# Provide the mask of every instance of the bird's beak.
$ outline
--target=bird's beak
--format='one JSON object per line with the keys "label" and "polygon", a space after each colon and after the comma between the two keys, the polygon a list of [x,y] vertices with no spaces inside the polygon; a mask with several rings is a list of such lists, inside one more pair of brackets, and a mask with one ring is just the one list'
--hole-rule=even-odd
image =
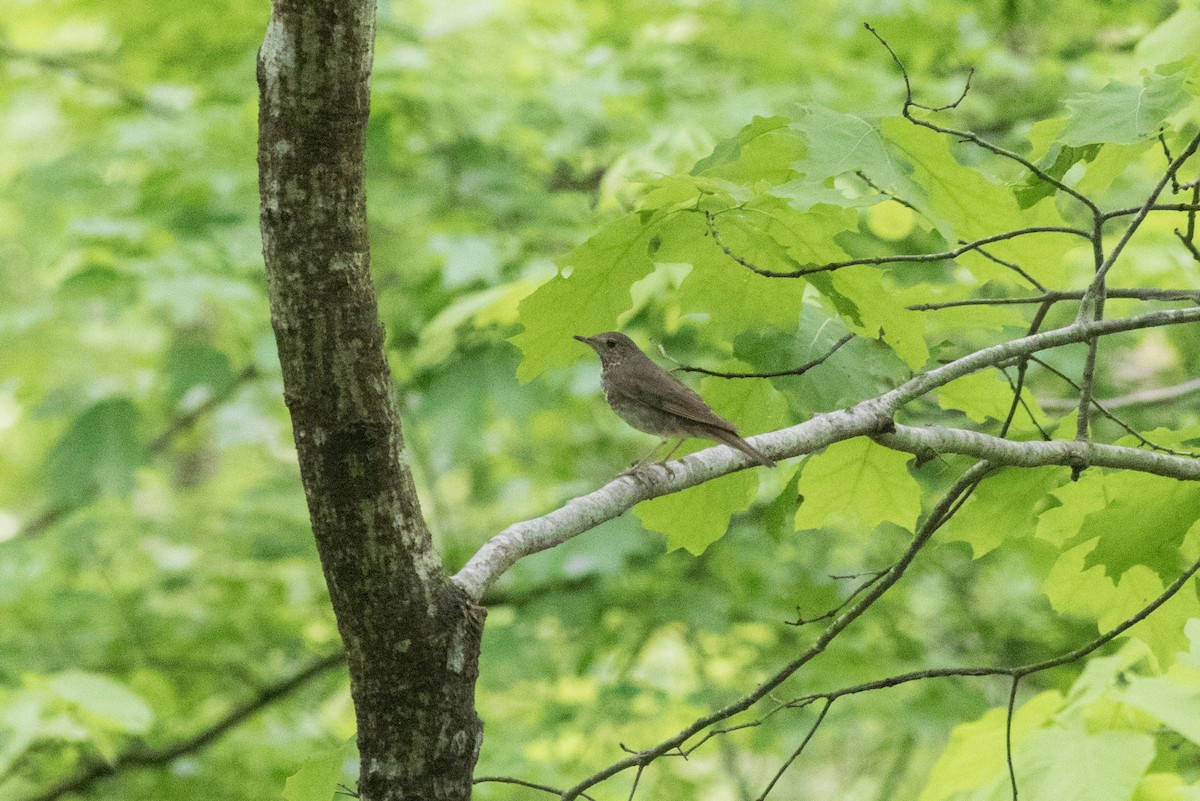
{"label": "bird's beak", "polygon": [[594,348],[595,346],[592,338],[576,335],[572,337],[578,341],[582,342]]}

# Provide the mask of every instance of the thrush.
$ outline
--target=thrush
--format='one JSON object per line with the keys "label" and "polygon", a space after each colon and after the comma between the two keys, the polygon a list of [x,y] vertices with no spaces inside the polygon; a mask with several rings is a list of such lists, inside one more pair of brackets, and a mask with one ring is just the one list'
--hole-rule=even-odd
{"label": "thrush", "polygon": [[592,347],[600,357],[602,368],[602,385],[608,405],[627,423],[638,430],[663,437],[656,449],[673,438],[680,439],[662,461],[664,465],[686,438],[700,438],[722,442],[740,451],[760,465],[774,468],[775,462],[745,441],[733,425],[715,413],[700,396],[671,373],[663,369],[642,352],[630,338],[620,332],[608,332],[589,337],[575,336],[574,338]]}

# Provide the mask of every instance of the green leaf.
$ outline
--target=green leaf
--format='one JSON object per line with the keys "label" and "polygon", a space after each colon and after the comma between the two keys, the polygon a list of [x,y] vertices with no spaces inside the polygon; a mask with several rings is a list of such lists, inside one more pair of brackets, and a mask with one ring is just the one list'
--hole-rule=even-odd
{"label": "green leaf", "polygon": [[634,511],[644,528],[666,534],[668,550],[683,548],[697,556],[727,532],[732,515],[748,508],[754,497],[757,481],[753,470],[745,470],[716,479],[680,492],[643,502],[635,507]]}
{"label": "green leaf", "polygon": [[774,184],[781,183],[792,175],[791,163],[804,153],[804,145],[801,135],[791,127],[787,119],[780,117],[755,117],[737,135],[718,144],[711,154],[697,162],[690,173],[694,176],[723,177],[742,183],[764,180]]}
{"label": "green leaf", "polygon": [[1153,736],[1127,731],[1105,731],[1092,735],[1081,729],[1070,729],[1057,726],[1033,731],[1013,754],[1022,801],[1128,801],[1154,756],[1155,750]]}
{"label": "green leaf", "polygon": [[229,357],[224,353],[206,344],[183,337],[175,341],[164,356],[163,371],[168,380],[168,399],[173,404],[178,404],[193,387],[206,387],[210,395],[229,386],[234,379]]}
{"label": "green leaf", "polygon": [[315,752],[306,757],[300,768],[286,779],[282,797],[288,801],[331,801],[337,792],[339,785],[346,781],[345,763],[357,754],[356,742],[352,739],[345,744],[334,749]]}
{"label": "green leaf", "polygon": [[732,380],[706,376],[701,382],[700,394],[718,414],[732,422],[744,437],[776,430],[788,424],[786,398],[767,381],[750,379]]}
{"label": "green leaf", "polygon": [[[935,225],[947,243],[976,240],[999,233],[1034,226],[1061,226],[1065,224],[1050,198],[1027,209],[1022,209],[1010,187],[993,181],[977,169],[959,164],[951,151],[949,138],[899,119],[887,119],[882,122],[882,131],[913,166],[912,181],[924,191],[908,199]],[[1082,238],[1058,233],[1042,233],[996,242],[987,248],[989,253],[1021,267],[1045,283],[1059,283],[1066,280],[1068,270],[1062,256],[1072,247],[1082,243]],[[996,280],[1024,287],[1028,284],[1014,272],[1000,266],[975,252],[969,252],[956,259],[983,280]]]}
{"label": "green leaf", "polygon": [[908,167],[889,146],[879,129],[877,120],[834,111],[819,105],[805,107],[803,119],[796,125],[807,136],[808,148],[806,156],[793,164],[795,169],[804,174],[806,181],[819,184],[830,178],[849,172],[862,171],[875,185],[887,190],[901,189]]}
{"label": "green leaf", "polygon": [[[962,411],[971,419],[979,423],[984,423],[989,419],[1001,422],[1006,419],[1012,402],[1012,387],[998,370],[986,370],[969,374],[953,381],[937,390],[937,396],[942,407]],[[1026,391],[1024,398],[1039,421],[1043,418],[1035,398]],[[1017,422],[1027,422],[1028,416],[1024,409],[1018,408]]]}
{"label": "green leaf", "polygon": [[[1007,709],[997,708],[989,711],[977,720],[956,726],[945,749],[933,767],[919,801],[943,801],[961,792],[997,784],[1006,770],[1006,756],[1005,745]],[[1062,697],[1056,690],[1041,693],[1023,704],[1014,714],[1012,733],[1014,745],[1022,741],[1029,733],[1049,720],[1062,703]]]}
{"label": "green leaf", "polygon": [[[1181,3],[1177,11],[1165,19],[1138,41],[1134,51],[1138,64],[1144,67],[1151,67],[1187,59],[1195,60],[1197,54],[1195,45],[1200,36],[1200,9]],[[1191,87],[1193,94],[1198,87]]]}
{"label": "green leaf", "polygon": [[44,703],[41,693],[29,692],[19,692],[0,707],[0,768],[0,776],[8,776],[12,766],[42,734],[40,727]]}
{"label": "green leaf", "polygon": [[872,531],[879,523],[890,522],[911,530],[916,523],[920,510],[920,486],[908,472],[907,465],[913,456],[888,449],[864,437],[833,444],[822,453],[810,458],[803,466],[801,489],[804,499],[796,512],[795,527],[802,530],[834,526]]}
{"label": "green leaf", "polygon": [[1195,743],[1200,745],[1200,675],[1193,671],[1173,671],[1171,675],[1158,677],[1134,677],[1122,697],[1123,701],[1148,713]]}
{"label": "green leaf", "polygon": [[49,453],[47,464],[51,493],[59,503],[82,504],[96,493],[126,496],[133,488],[135,470],[143,460],[144,450],[137,431],[140,420],[140,412],[129,398],[119,397],[97,403],[77,417]]}
{"label": "green leaf", "polygon": [[767,505],[763,512],[764,527],[768,534],[777,542],[781,542],[784,536],[795,532],[794,518],[798,502],[798,487],[801,471],[798,465],[793,471],[790,478],[776,499]]}
{"label": "green leaf", "polygon": [[1107,576],[1118,579],[1134,565],[1147,565],[1166,582],[1173,581],[1178,573],[1181,560],[1179,549],[1185,535],[1200,518],[1200,487],[1166,478],[1142,474],[1127,473],[1105,477],[1106,489],[1111,500],[1105,508],[1090,513],[1083,521],[1078,534],[1066,543],[1067,547],[1096,539],[1096,545],[1085,561],[1085,568],[1103,564]]}
{"label": "green leaf", "polygon": [[[806,283],[801,279],[768,278],[757,274],[727,256],[707,233],[703,218],[696,213],[679,216],[665,234],[657,259],[662,262],[691,264],[692,268],[678,289],[677,296],[681,312],[705,315],[704,334],[713,339],[731,342],[736,335],[748,330],[768,326],[785,330],[792,330],[798,324]],[[718,216],[716,224],[725,245],[738,255],[764,268],[787,270],[798,267],[774,237],[773,217],[765,213],[750,218],[732,214]],[[780,213],[795,214],[779,200],[771,198],[774,210]]]}
{"label": "green leaf", "polygon": [[[1080,147],[1069,147],[1057,140],[1066,124],[1064,117],[1040,121],[1032,127],[1029,136],[1034,152],[1030,154],[1041,170],[1053,178],[1061,181],[1069,169],[1081,161],[1092,161],[1100,149],[1100,145],[1088,145]],[[1050,183],[1030,172],[1019,186],[1013,188],[1021,209],[1028,209],[1044,198],[1054,195],[1059,190]]]}
{"label": "green leaf", "polygon": [[60,284],[58,291],[58,298],[68,301],[89,300],[99,300],[114,308],[122,308],[133,304],[137,299],[140,287],[136,277],[106,265],[92,264],[74,273]]}
{"label": "green leaf", "polygon": [[657,242],[653,241],[654,226],[643,226],[641,215],[631,214],[611,223],[564,258],[563,264],[570,267],[569,275],[564,271],[540,287],[520,303],[519,316],[524,329],[510,340],[522,350],[524,357],[517,371],[518,378],[525,383],[548,369],[565,366],[580,359],[585,354],[570,340],[575,334],[590,335],[615,328],[619,315],[630,307],[630,285],[653,271],[651,250],[657,248]]}
{"label": "green leaf", "polygon": [[79,707],[93,719],[114,730],[134,734],[142,734],[149,730],[154,718],[153,712],[142,698],[123,685],[103,675],[78,671],[68,671],[49,678],[46,685],[62,699]]}
{"label": "green leaf", "polygon": [[979,485],[946,526],[943,535],[947,541],[963,541],[971,545],[974,557],[978,559],[1005,541],[1034,534],[1042,509],[1050,491],[1067,480],[1066,470],[1056,467],[1039,468],[1011,468],[989,477]]}
{"label": "green leaf", "polygon": [[929,358],[929,352],[925,337],[927,320],[921,313],[908,310],[899,296],[893,292],[883,274],[873,268],[852,268],[838,271],[829,276],[827,281],[814,277],[812,281],[843,315],[848,327],[866,337],[884,341],[913,370],[919,370]]}
{"label": "green leaf", "polygon": [[1067,104],[1070,114],[1060,140],[1069,147],[1077,147],[1094,143],[1133,144],[1156,135],[1163,127],[1167,118],[1184,107],[1191,99],[1185,88],[1185,76],[1178,72],[1167,73],[1155,72],[1145,76],[1141,87],[1113,81],[1097,91],[1068,100]]}

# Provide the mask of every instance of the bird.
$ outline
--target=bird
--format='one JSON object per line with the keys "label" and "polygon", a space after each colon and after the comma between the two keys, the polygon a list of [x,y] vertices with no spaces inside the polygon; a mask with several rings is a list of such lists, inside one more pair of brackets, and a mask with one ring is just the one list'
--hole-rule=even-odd
{"label": "bird", "polygon": [[602,371],[602,387],[608,404],[626,423],[641,431],[664,438],[647,456],[633,465],[627,472],[635,470],[665,443],[676,437],[680,439],[659,464],[664,465],[687,438],[699,438],[722,442],[738,450],[762,466],[775,467],[775,462],[744,440],[733,425],[715,413],[697,393],[652,360],[625,334],[613,331],[586,337],[578,335],[573,338],[588,345],[600,356]]}

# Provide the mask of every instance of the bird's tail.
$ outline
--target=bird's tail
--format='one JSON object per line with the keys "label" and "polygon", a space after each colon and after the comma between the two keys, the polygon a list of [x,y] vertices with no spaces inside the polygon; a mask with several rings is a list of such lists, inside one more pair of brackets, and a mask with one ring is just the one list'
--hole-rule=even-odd
{"label": "bird's tail", "polygon": [[771,459],[763,454],[739,436],[730,432],[721,430],[714,432],[719,436],[721,441],[745,454],[759,464],[766,467],[775,467],[776,463]]}

